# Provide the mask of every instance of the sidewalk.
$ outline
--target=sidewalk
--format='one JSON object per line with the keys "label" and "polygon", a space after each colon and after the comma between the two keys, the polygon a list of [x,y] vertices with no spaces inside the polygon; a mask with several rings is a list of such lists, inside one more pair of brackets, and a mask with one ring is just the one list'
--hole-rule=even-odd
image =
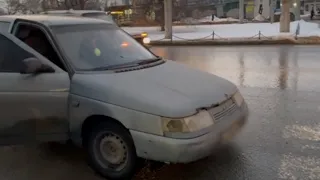
{"label": "sidewalk", "polygon": [[[236,24],[212,25],[190,26],[177,26],[173,27],[173,41],[164,39],[164,32],[160,32],[159,27],[127,27],[123,29],[129,33],[135,33],[143,31],[148,33],[151,40],[151,45],[214,45],[249,44],[320,44],[320,31],[319,24],[304,21],[303,19],[299,21],[291,22],[290,33],[283,34],[279,33],[279,23],[258,23]],[[300,28],[297,27],[299,23]],[[296,28],[300,29],[298,32]]]}

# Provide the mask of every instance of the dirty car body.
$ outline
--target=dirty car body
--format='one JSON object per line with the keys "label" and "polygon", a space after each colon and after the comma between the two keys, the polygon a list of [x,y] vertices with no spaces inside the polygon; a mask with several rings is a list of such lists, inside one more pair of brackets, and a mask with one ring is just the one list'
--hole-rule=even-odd
{"label": "dirty car body", "polygon": [[[54,11],[47,11],[42,13],[42,14],[51,15],[70,16],[76,16],[81,17],[94,18],[104,20],[110,22],[115,23],[111,15],[103,11],[91,10],[56,10]],[[146,32],[143,32],[139,33],[131,33],[130,35],[140,43],[144,45],[145,45],[149,44],[150,40],[147,33]]]}
{"label": "dirty car body", "polygon": [[[186,163],[198,160],[210,155],[213,149],[221,143],[229,141],[241,130],[247,120],[248,110],[246,103],[235,85],[228,81],[215,75],[200,71],[172,61],[163,59],[155,55],[114,24],[103,20],[84,18],[37,15],[25,16],[0,16],[0,22],[7,23],[8,31],[2,31],[0,45],[1,49],[0,70],[0,101],[1,109],[0,144],[7,144],[31,143],[72,140],[76,144],[85,148],[89,157],[89,163],[94,170],[104,177],[112,179],[118,179],[129,178],[134,174],[137,157],[164,162],[179,163]],[[47,43],[39,44],[39,36],[30,38],[31,34],[38,35],[42,33]],[[45,53],[49,46],[53,48],[51,53]],[[48,46],[45,50],[42,46]],[[55,52],[56,56],[51,55]]]}

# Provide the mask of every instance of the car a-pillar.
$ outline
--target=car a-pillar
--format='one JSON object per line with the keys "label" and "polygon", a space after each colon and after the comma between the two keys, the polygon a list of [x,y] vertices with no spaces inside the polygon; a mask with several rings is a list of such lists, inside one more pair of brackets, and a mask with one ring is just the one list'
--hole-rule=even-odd
{"label": "car a-pillar", "polygon": [[128,129],[118,121],[112,118],[106,116],[100,115],[94,115],[87,118],[84,122],[82,126],[82,130],[81,134],[84,147],[87,153],[87,159],[90,166],[93,170],[103,177],[108,179],[123,180],[132,178],[136,171],[138,160],[133,140],[130,133]]}

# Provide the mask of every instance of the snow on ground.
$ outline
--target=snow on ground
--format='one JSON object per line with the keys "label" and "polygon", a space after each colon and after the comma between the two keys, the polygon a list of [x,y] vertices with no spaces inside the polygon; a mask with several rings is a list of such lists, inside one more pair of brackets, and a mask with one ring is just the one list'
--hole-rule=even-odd
{"label": "snow on ground", "polygon": [[256,21],[260,21],[261,22],[266,20],[267,19],[263,16],[259,14],[253,19]]}
{"label": "snow on ground", "polygon": [[[279,33],[279,23],[272,23],[274,24],[266,23],[248,23],[244,24],[226,24],[212,25],[174,26],[173,29],[173,39],[176,40],[203,39],[201,38],[207,37],[209,40],[214,30],[215,34],[215,39],[223,38],[248,38],[252,37],[256,35],[261,31],[262,35],[268,37],[278,37],[282,34]],[[290,27],[290,32],[293,36],[296,31],[299,22],[300,25],[300,36],[320,36],[320,32],[319,25],[315,23],[306,22],[303,20],[291,22]],[[159,40],[164,38],[164,32],[161,32],[159,27],[124,27],[123,29],[129,33],[138,33],[143,31],[148,33],[151,40]]]}
{"label": "snow on ground", "polygon": [[305,14],[300,16],[302,18],[309,18],[310,16],[310,14]]}
{"label": "snow on ground", "polygon": [[194,25],[202,23],[213,23],[230,22],[239,22],[239,19],[235,19],[230,17],[226,18],[219,18],[215,16],[214,15],[214,19],[212,22],[212,16],[208,16],[206,17],[202,17],[204,18],[197,19],[190,17],[185,18],[179,21],[175,21],[174,23],[183,23],[191,25]]}
{"label": "snow on ground", "polygon": [[219,18],[215,16],[214,15],[214,20],[212,21],[212,16],[209,16],[202,18],[196,21],[200,22],[238,22],[239,20],[240,19],[230,18],[232,17],[224,18]]}

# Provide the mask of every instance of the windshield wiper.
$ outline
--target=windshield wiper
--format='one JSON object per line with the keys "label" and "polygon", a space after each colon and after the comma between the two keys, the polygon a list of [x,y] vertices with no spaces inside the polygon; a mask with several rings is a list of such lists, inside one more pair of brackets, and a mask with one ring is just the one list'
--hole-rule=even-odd
{"label": "windshield wiper", "polygon": [[160,60],[162,60],[162,58],[161,57],[157,57],[157,58],[146,59],[144,60],[136,61],[135,63],[139,64],[140,65],[148,64],[151,63],[156,62]]}
{"label": "windshield wiper", "polygon": [[102,67],[99,67],[91,69],[91,70],[95,71],[108,70],[120,69],[125,68],[137,67],[135,66],[143,65],[155,62],[163,59],[161,57],[157,57],[157,58],[148,59],[136,61],[131,62],[127,63],[119,64],[115,65],[111,65]]}
{"label": "windshield wiper", "polygon": [[91,69],[91,70],[96,71],[107,70],[111,70],[125,68],[135,67],[139,65],[139,64],[134,63],[133,65],[131,61],[130,63],[126,63],[117,65],[112,65],[101,67],[99,67]]}

